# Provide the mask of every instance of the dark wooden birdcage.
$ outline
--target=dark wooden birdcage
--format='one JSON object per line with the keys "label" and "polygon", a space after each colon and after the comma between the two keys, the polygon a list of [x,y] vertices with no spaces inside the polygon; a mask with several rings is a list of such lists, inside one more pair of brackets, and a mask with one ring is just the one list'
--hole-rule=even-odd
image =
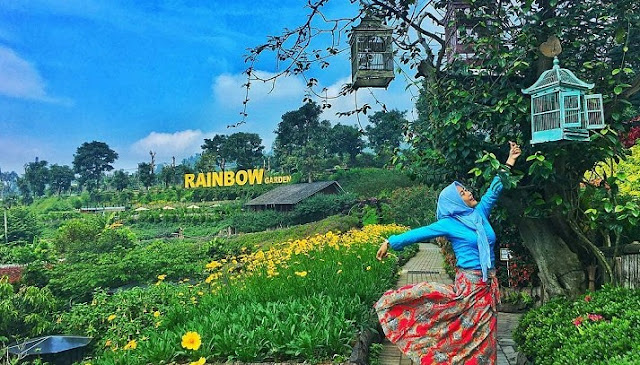
{"label": "dark wooden birdcage", "polygon": [[361,21],[359,25],[353,28],[350,37],[351,53],[352,75],[352,84],[354,89],[362,87],[381,87],[386,88],[394,78],[393,59],[392,36],[392,29],[382,24],[380,19],[371,15],[367,15]]}

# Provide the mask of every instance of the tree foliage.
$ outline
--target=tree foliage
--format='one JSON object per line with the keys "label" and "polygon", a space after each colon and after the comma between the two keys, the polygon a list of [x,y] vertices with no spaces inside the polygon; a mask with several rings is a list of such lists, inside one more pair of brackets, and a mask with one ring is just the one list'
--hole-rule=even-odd
{"label": "tree foliage", "polygon": [[366,125],[366,134],[369,141],[369,146],[379,155],[392,155],[395,149],[399,148],[403,138],[403,130],[408,122],[405,116],[407,111],[401,112],[395,109],[387,112],[378,111],[369,117],[370,125]]}
{"label": "tree foliage", "polygon": [[80,185],[85,187],[90,190],[99,189],[104,172],[113,170],[112,163],[118,158],[118,154],[105,143],[97,141],[91,142],[84,142],[76,151],[73,162],[74,172],[80,175],[79,181]]}
{"label": "tree foliage", "polygon": [[25,166],[25,172],[23,176],[25,180],[29,187],[29,191],[37,197],[43,196],[45,192],[46,186],[49,181],[49,169],[47,166],[48,162],[44,160],[36,160],[37,161],[28,163]]}
{"label": "tree foliage", "polygon": [[138,174],[138,178],[141,184],[147,189],[154,184],[155,174],[153,173],[151,163],[142,162],[138,164],[138,168],[137,172]]}
{"label": "tree foliage", "polygon": [[52,164],[49,170],[50,180],[50,187],[51,191],[59,195],[70,190],[72,181],[75,177],[73,169],[66,165],[61,166],[56,164]]}
{"label": "tree foliage", "polygon": [[[305,76],[314,70],[328,67],[329,56],[339,54],[342,38],[334,35],[357,22],[365,12],[373,12],[394,28],[394,40],[400,62],[416,69],[418,77],[423,77],[421,94],[417,106],[419,118],[408,125],[406,133],[411,149],[394,160],[398,165],[422,180],[444,185],[454,179],[464,180],[477,187],[486,186],[509,151],[504,147],[510,139],[521,144],[526,158],[519,160],[514,177],[503,176],[508,189],[521,179],[519,188],[508,191],[503,195],[511,218],[517,222],[525,245],[532,253],[539,267],[547,293],[574,295],[584,286],[586,266],[598,262],[604,281],[609,280],[612,271],[599,247],[609,244],[611,232],[606,229],[589,229],[588,202],[583,196],[584,172],[593,168],[600,161],[625,159],[626,152],[616,135],[627,130],[623,121],[638,111],[640,84],[640,3],[631,0],[613,1],[528,0],[519,2],[497,2],[490,0],[476,0],[454,3],[468,7],[464,12],[447,12],[450,1],[400,1],[374,0],[362,1],[363,9],[352,17],[332,18],[323,13],[327,0],[310,1],[308,16],[301,26],[288,28],[280,35],[269,37],[265,43],[254,48],[250,56],[249,78],[257,78],[252,70],[261,55],[274,51],[282,65],[279,76],[295,74],[307,77],[310,95],[318,81]],[[541,72],[551,67],[552,59],[543,55],[538,47],[552,36],[559,38],[563,50],[559,57],[562,67],[572,70],[583,80],[595,83],[594,91],[604,95],[606,128],[593,134],[590,142],[558,142],[530,145],[529,99],[519,91],[533,84]],[[457,43],[469,49],[471,57],[457,57],[440,31],[433,31],[437,27],[451,26]],[[331,34],[327,48],[310,47],[312,40]],[[630,208],[624,219],[630,222],[638,218]],[[354,112],[365,112],[370,106],[355,107]],[[352,92],[350,85],[345,85],[340,94]],[[455,14],[454,18],[444,18],[446,13]],[[617,194],[614,187],[607,194]],[[607,189],[602,183],[597,189]]]}
{"label": "tree foliage", "polygon": [[128,173],[123,170],[118,170],[113,173],[113,176],[111,180],[111,183],[113,186],[117,191],[121,191],[128,187],[130,183],[130,177]]}

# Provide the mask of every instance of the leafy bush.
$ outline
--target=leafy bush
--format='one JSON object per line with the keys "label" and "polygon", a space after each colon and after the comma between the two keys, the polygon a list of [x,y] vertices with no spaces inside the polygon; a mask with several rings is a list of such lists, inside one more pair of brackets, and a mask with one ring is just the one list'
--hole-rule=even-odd
{"label": "leafy bush", "polygon": [[51,244],[47,241],[43,240],[35,240],[35,243],[27,243],[12,245],[0,245],[0,264],[27,264],[36,261],[51,261],[55,259],[54,251]]}
{"label": "leafy bush", "polygon": [[398,188],[415,185],[408,176],[396,170],[381,169],[375,168],[356,168],[347,170],[341,170],[331,176],[331,180],[337,180],[345,191],[356,194],[359,198],[365,198],[376,197],[384,191],[391,191]]}
{"label": "leafy bush", "polygon": [[382,205],[382,223],[394,223],[414,227],[420,227],[432,223],[435,219],[436,207],[438,192],[429,187],[422,185],[396,189],[392,191],[388,199],[388,203]]}
{"label": "leafy bush", "polygon": [[80,256],[81,260],[59,263],[46,273],[50,278],[49,286],[57,296],[80,301],[88,300],[94,290],[98,288],[111,289],[127,285],[146,285],[154,281],[158,275],[163,274],[167,275],[169,279],[197,278],[202,276],[202,269],[212,253],[215,259],[216,252],[212,248],[213,243],[195,243],[182,240],[161,241],[157,240],[147,245],[142,245],[129,249],[120,248],[111,252],[99,253],[86,253]]}
{"label": "leafy bush", "polygon": [[92,215],[81,218],[72,219],[64,224],[58,229],[54,242],[55,246],[61,253],[74,252],[83,252],[87,250],[91,251],[93,245],[104,228],[106,221],[100,216],[96,216]]}
{"label": "leafy bush", "polygon": [[356,196],[353,194],[347,193],[345,194],[317,194],[309,198],[304,200],[296,205],[292,213],[292,222],[295,224],[301,224],[320,220],[334,214],[345,213],[356,203]]}
{"label": "leafy bush", "polygon": [[14,287],[5,280],[0,278],[0,344],[22,338],[41,335],[52,329],[54,321],[54,313],[59,309],[57,300],[47,288],[40,288],[29,286],[20,287],[16,293]]}
{"label": "leafy bush", "polygon": [[263,231],[268,229],[285,226],[291,223],[291,214],[287,212],[279,212],[271,210],[265,210],[263,211],[247,211],[236,214],[224,222],[226,223],[234,228],[236,232],[241,232],[246,233]]}
{"label": "leafy bush", "polygon": [[556,298],[537,309],[529,311],[521,320],[517,329],[513,334],[519,349],[537,364],[638,364],[640,345],[640,291],[616,287],[606,287],[601,290],[584,296],[574,301],[561,298]]}
{"label": "leafy bush", "polygon": [[[24,242],[28,243],[33,242],[34,238],[40,234],[42,230],[42,228],[35,215],[28,209],[24,207],[13,207],[7,211],[7,237],[9,242]],[[6,240],[2,229],[1,234],[2,241]]]}

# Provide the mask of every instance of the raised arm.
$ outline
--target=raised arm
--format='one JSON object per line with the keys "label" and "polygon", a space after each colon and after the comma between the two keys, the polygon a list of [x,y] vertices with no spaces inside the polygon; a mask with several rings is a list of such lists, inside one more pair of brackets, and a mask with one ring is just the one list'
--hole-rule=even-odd
{"label": "raised arm", "polygon": [[376,255],[376,257],[380,260],[386,256],[390,245],[395,250],[400,250],[406,246],[413,243],[425,241],[440,236],[447,236],[448,233],[446,229],[445,219],[443,219],[426,226],[425,226],[408,231],[398,235],[393,235],[383,242]]}
{"label": "raised arm", "polygon": [[[482,197],[475,209],[482,214],[487,219],[492,209],[495,205],[503,189],[503,185],[499,177],[495,176],[491,183],[489,188],[485,194]],[[514,166],[517,159],[521,153],[521,148],[515,143],[509,140],[510,148],[509,157],[505,163],[510,169]]]}

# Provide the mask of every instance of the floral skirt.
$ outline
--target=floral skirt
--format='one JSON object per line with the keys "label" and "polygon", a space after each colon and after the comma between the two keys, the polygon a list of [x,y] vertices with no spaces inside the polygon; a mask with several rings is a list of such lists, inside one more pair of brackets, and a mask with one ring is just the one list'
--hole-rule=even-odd
{"label": "floral skirt", "polygon": [[497,321],[496,303],[499,298],[498,285],[495,270],[490,270],[488,282],[482,282],[482,274],[480,270],[471,270],[457,269],[455,283],[451,285],[424,282],[405,286],[385,293],[374,306],[381,325],[387,338],[416,363],[424,365],[437,364],[470,365],[495,364],[497,355],[496,335]]}

